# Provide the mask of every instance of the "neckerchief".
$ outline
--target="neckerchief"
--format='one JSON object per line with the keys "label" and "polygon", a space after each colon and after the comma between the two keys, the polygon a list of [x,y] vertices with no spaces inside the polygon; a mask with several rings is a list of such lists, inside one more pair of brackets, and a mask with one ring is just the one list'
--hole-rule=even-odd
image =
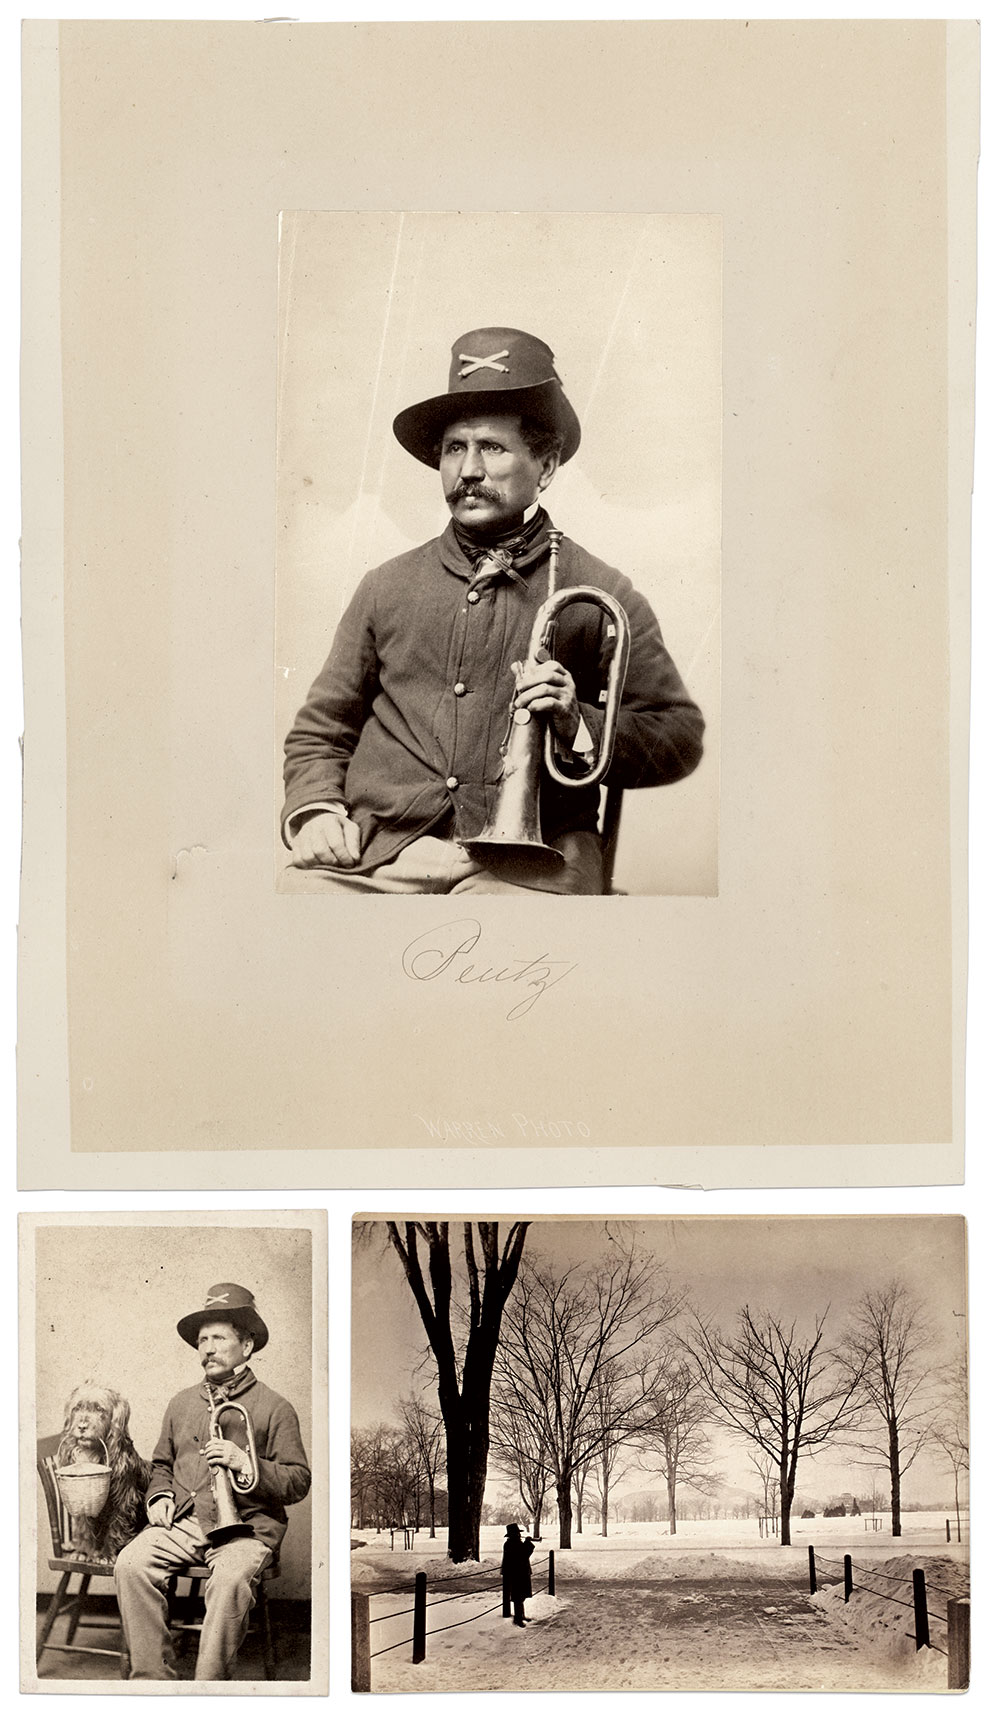
{"label": "neckerchief", "polygon": [[453,529],[457,542],[472,568],[470,583],[482,587],[505,578],[523,586],[523,573],[531,570],[549,550],[547,531],[551,526],[547,513],[540,507],[526,526],[518,526],[490,538],[476,535],[453,519]]}
{"label": "neckerchief", "polygon": [[255,1377],[247,1364],[225,1378],[220,1382],[204,1380],[200,1390],[209,1405],[222,1399],[229,1399],[247,1390],[248,1386],[253,1384]]}

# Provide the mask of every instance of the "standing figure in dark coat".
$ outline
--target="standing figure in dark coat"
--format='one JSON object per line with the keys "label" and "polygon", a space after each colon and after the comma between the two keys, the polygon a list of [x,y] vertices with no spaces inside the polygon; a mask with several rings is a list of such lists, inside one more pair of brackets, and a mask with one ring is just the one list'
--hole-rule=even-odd
{"label": "standing figure in dark coat", "polygon": [[528,1535],[522,1540],[518,1525],[512,1522],[507,1528],[502,1557],[502,1581],[513,1607],[513,1623],[521,1628],[525,1625],[524,1601],[532,1596],[530,1559],[535,1545]]}

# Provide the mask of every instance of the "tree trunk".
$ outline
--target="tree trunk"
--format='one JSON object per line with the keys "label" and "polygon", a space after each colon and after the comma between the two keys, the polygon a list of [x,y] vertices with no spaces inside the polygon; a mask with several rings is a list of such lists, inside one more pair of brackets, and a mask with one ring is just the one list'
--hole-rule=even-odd
{"label": "tree trunk", "polygon": [[601,1535],[606,1538],[608,1534],[608,1490],[606,1486],[602,1495],[601,1518]]}
{"label": "tree trunk", "polygon": [[576,1505],[576,1533],[582,1535],[583,1531],[582,1514],[582,1510],[583,1498],[581,1493],[577,1498]]}
{"label": "tree trunk", "polygon": [[436,1539],[435,1496],[435,1486],[433,1478],[429,1477],[429,1494],[428,1498],[430,1518],[429,1519],[429,1535],[430,1539]]}
{"label": "tree trunk", "polygon": [[559,1545],[561,1549],[572,1548],[572,1510],[571,1473],[558,1473],[556,1480],[556,1494],[559,1525]]}
{"label": "tree trunk", "polygon": [[781,1471],[780,1483],[781,1546],[791,1546],[790,1526],[791,1518],[791,1509],[794,1496],[794,1481],[783,1467]]}
{"label": "tree trunk", "polygon": [[891,1506],[891,1533],[893,1537],[901,1537],[901,1481],[898,1427],[895,1420],[890,1420],[888,1444]]}
{"label": "tree trunk", "polygon": [[541,1527],[542,1501],[540,1498],[534,1512],[532,1536],[533,1540],[537,1541],[541,1539]]}
{"label": "tree trunk", "polygon": [[676,1491],[676,1469],[667,1468],[669,1532],[672,1536],[677,1534]]}
{"label": "tree trunk", "polygon": [[480,1559],[480,1523],[485,1486],[489,1441],[488,1420],[476,1420],[469,1424],[459,1412],[457,1420],[445,1420],[449,1505],[448,1556],[455,1563]]}
{"label": "tree trunk", "polygon": [[955,1472],[955,1503],[957,1534],[957,1540],[961,1543],[961,1532],[959,1502],[959,1488],[958,1469],[956,1465]]}

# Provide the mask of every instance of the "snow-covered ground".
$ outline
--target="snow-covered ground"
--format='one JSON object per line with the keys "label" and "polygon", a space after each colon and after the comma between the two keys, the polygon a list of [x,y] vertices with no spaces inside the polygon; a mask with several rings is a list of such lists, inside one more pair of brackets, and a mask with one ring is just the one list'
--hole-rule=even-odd
{"label": "snow-covered ground", "polygon": [[[559,1537],[545,1530],[532,1560],[535,1594],[525,1610],[532,1623],[521,1632],[501,1617],[499,1568],[504,1526],[483,1528],[480,1563],[464,1568],[447,1561],[445,1530],[434,1543],[421,1534],[414,1549],[389,1551],[388,1538],[365,1534],[351,1555],[352,1585],[370,1594],[372,1690],[723,1689],[941,1689],[947,1680],[944,1654],[916,1650],[903,1634],[912,1628],[912,1611],[859,1590],[846,1609],[833,1567],[850,1551],[864,1583],[863,1565],[882,1568],[906,1583],[916,1563],[926,1570],[931,1608],[945,1614],[948,1594],[967,1594],[966,1546],[945,1546],[944,1516],[909,1514],[901,1541],[851,1518],[796,1521],[791,1548],[760,1540],[756,1522],[717,1521],[681,1524],[673,1538],[661,1524],[611,1526],[607,1540],[588,1527],[569,1550],[555,1550],[556,1596],[546,1594],[548,1553]],[[413,1581],[418,1569],[428,1576],[427,1653],[421,1666],[411,1663]],[[809,1597],[807,1547],[811,1541],[829,1563],[827,1586]],[[906,1595],[905,1587],[882,1581],[886,1592]],[[931,1641],[941,1644],[940,1625],[932,1620]]]}
{"label": "snow-covered ground", "polygon": [[[820,1578],[820,1587],[811,1604],[833,1625],[856,1641],[866,1640],[872,1651],[896,1663],[907,1688],[947,1689],[947,1606],[949,1599],[969,1595],[968,1564],[958,1556],[900,1552],[897,1537],[897,1551],[888,1556],[852,1551],[853,1593],[845,1605],[841,1565],[835,1582]],[[916,1652],[912,1600],[913,1570],[924,1570],[931,1647]],[[821,1560],[819,1571],[828,1570]]]}

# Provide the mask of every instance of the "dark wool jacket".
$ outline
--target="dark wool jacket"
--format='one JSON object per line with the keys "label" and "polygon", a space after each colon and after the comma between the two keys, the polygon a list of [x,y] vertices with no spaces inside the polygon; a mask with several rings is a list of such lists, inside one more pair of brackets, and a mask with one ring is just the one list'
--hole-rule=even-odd
{"label": "dark wool jacket", "polygon": [[519,1540],[507,1537],[503,1545],[501,1568],[502,1580],[510,1596],[517,1599],[529,1599],[532,1594],[532,1578],[530,1560],[535,1546],[530,1536]]}
{"label": "dark wool jacket", "polygon": [[[248,1412],[253,1429],[260,1474],[256,1488],[243,1496],[234,1487],[233,1495],[240,1518],[252,1526],[254,1535],[274,1551],[287,1531],[286,1505],[302,1500],[310,1488],[311,1477],[295,1411],[285,1399],[258,1381],[248,1367],[226,1389]],[[146,1495],[147,1503],[159,1495],[174,1494],[178,1518],[193,1513],[206,1533],[216,1520],[211,1484],[211,1467],[199,1451],[209,1437],[209,1402],[205,1383],[181,1391],[169,1402],[153,1457],[153,1473]],[[220,1425],[223,1435],[245,1450],[247,1442],[243,1422],[234,1411],[223,1415]]]}
{"label": "dark wool jacket", "polygon": [[[500,779],[513,683],[510,664],[524,659],[537,610],[547,594],[547,557],[522,577],[470,593],[471,568],[449,524],[443,535],[365,574],[338,627],[331,652],[286,740],[284,837],[289,816],[311,804],[343,802],[362,832],[362,860],[354,873],[369,871],[427,832],[459,840],[476,838],[490,815]],[[703,722],[664,646],[652,608],[625,577],[565,537],[561,543],[558,586],[594,585],[619,599],[631,623],[631,650],[609,780],[624,788],[669,784],[689,774],[701,759]],[[584,721],[595,740],[600,736],[601,645],[606,617],[592,604],[574,604],[560,616],[554,652],[573,674]],[[565,788],[543,775],[541,806],[542,838],[597,826],[599,788]]]}

